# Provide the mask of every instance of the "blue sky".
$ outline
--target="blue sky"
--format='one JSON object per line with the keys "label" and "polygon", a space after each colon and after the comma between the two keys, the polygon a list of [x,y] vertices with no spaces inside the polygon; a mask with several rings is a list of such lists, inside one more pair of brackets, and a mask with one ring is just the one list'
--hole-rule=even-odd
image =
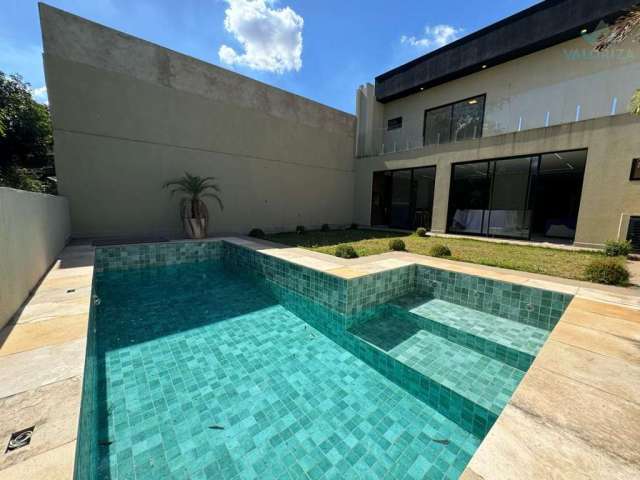
{"label": "blue sky", "polygon": [[[375,76],[435,48],[534,4],[535,0],[250,0],[49,0],[50,4],[94,21],[226,68],[348,112],[353,112],[355,91],[358,85],[373,80]],[[0,0],[2,4],[0,19],[0,69],[6,73],[20,73],[34,88],[40,101],[47,101],[41,55],[42,48],[36,0]]]}

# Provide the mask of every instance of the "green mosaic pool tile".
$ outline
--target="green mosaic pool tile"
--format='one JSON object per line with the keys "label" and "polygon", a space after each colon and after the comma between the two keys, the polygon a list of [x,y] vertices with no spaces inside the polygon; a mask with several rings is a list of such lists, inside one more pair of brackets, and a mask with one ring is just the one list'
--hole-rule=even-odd
{"label": "green mosaic pool tile", "polygon": [[472,349],[525,371],[529,368],[538,352],[548,337],[549,331],[482,312],[441,300],[426,297],[421,294],[410,294],[393,300],[389,307],[398,315],[407,314],[422,328],[449,340]]}
{"label": "green mosaic pool tile", "polygon": [[100,247],[95,249],[94,267],[96,272],[127,270],[145,268],[155,266],[200,262],[220,259],[224,251],[224,247],[221,241],[207,241],[172,242],[153,244],[141,244]]}
{"label": "green mosaic pool tile", "polygon": [[[271,287],[282,304],[302,318],[328,337],[415,396],[436,409],[444,415],[478,437],[484,437],[497,418],[495,413],[467,399],[433,379],[426,377],[417,370],[385,353],[379,348],[351,333],[354,327],[347,332],[344,327],[345,322],[340,320],[339,316],[318,305],[305,301],[299,295],[276,286]],[[377,319],[386,306],[378,306],[366,312],[367,319]],[[362,321],[354,325],[363,325]]]}
{"label": "green mosaic pool tile", "polygon": [[[479,439],[379,374],[278,303],[269,291],[254,282],[203,263],[129,272],[109,272],[98,277],[98,293],[102,301],[97,310],[98,374],[97,404],[101,415],[98,478],[387,478],[422,478],[437,465],[442,478],[457,478],[479,444]],[[208,428],[213,424],[224,426],[224,430]],[[334,328],[344,332],[344,322]],[[447,438],[447,445],[434,441]]]}
{"label": "green mosaic pool tile", "polygon": [[494,315],[549,331],[553,329],[573,297],[569,295],[460,273],[419,265],[416,270],[416,287],[418,291],[426,295]]}
{"label": "green mosaic pool tile", "polygon": [[524,375],[524,372],[433,334],[421,328],[408,317],[383,315],[349,330],[354,334],[385,351],[394,358],[448,389],[496,414],[501,412]]}

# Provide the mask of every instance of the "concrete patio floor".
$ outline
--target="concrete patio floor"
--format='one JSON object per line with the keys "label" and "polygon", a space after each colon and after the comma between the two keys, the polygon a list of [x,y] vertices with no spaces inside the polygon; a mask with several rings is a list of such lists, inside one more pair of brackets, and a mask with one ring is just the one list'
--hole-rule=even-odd
{"label": "concrete patio floor", "polygon": [[[509,403],[465,470],[463,479],[544,478],[640,478],[640,362],[640,291],[592,284],[396,252],[349,260],[296,248],[239,237],[224,237],[228,241],[343,278],[354,278],[415,263],[573,294],[574,298]],[[94,256],[93,246],[68,246],[15,319],[0,332],[0,440],[4,449],[12,431],[36,425],[31,445],[0,456],[0,479],[46,478],[52,480],[72,478],[78,423]]]}

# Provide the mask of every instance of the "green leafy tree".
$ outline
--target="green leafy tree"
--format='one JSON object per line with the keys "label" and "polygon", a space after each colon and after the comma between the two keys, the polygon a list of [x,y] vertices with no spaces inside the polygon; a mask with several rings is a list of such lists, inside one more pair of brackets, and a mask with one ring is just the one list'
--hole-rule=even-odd
{"label": "green leafy tree", "polygon": [[[601,35],[594,46],[594,50],[598,52],[604,51],[611,47],[624,41],[629,38],[636,42],[640,41],[640,6],[635,6],[627,11],[616,20],[614,24]],[[634,94],[631,99],[629,108],[631,112],[636,115],[640,115],[640,88]]]}
{"label": "green leafy tree", "polygon": [[7,75],[0,70],[0,185],[39,191],[47,191],[48,187],[42,184],[39,171],[33,169],[51,166],[52,129],[48,107],[37,102],[33,99],[30,85],[18,75]]}

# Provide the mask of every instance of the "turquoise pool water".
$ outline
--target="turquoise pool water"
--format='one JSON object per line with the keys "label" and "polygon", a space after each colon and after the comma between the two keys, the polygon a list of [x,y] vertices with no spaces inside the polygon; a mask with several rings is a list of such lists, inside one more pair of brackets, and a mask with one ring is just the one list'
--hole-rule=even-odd
{"label": "turquoise pool water", "polygon": [[[118,479],[353,478],[457,478],[481,440],[389,380],[282,305],[264,285],[250,277],[226,270],[219,261],[99,275],[96,289],[101,301],[95,312],[97,348],[98,478]],[[312,311],[314,306],[297,306]]]}
{"label": "turquoise pool water", "polygon": [[346,280],[300,266],[231,242],[208,241],[110,247],[97,249],[94,292],[100,300],[91,309],[75,480],[114,479],[371,479],[455,479],[459,476],[518,385],[571,298],[566,295],[423,266],[413,265]]}

